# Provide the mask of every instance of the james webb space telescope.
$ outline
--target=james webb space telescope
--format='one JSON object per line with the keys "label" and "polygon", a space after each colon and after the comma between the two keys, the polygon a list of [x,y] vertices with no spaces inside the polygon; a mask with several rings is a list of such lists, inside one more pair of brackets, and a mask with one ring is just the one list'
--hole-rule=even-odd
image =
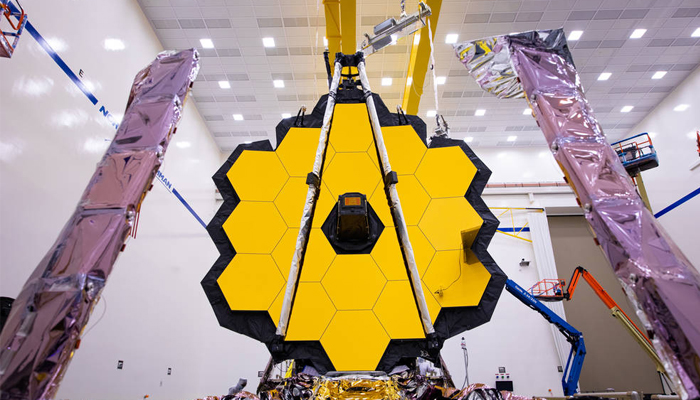
{"label": "james webb space telescope", "polygon": [[463,141],[435,136],[428,144],[425,123],[416,116],[390,112],[378,95],[370,92],[362,53],[346,55],[337,54],[329,95],[324,95],[309,115],[301,114],[278,123],[276,149],[267,140],[239,145],[213,178],[225,201],[207,229],[222,254],[201,283],[222,326],[266,343],[276,363],[293,358],[298,368],[306,365],[323,374],[329,371],[391,370],[397,365],[420,356],[437,362],[443,340],[489,321],[507,278],[486,251],[498,223],[480,197],[490,172]]}

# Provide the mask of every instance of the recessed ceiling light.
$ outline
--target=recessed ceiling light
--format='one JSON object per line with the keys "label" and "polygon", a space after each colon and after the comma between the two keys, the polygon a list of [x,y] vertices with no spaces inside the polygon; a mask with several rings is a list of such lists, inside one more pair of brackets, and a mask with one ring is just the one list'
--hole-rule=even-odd
{"label": "recessed ceiling light", "polygon": [[681,104],[677,106],[672,110],[676,111],[681,112],[686,110],[691,106],[687,104]]}
{"label": "recessed ceiling light", "polygon": [[657,71],[653,74],[652,79],[660,79],[664,77],[667,73],[667,71]]}
{"label": "recessed ceiling light", "polygon": [[123,41],[119,39],[111,38],[107,38],[104,42],[104,47],[106,50],[113,51],[118,51],[123,50],[125,49],[125,45]]}
{"label": "recessed ceiling light", "polygon": [[509,136],[507,139],[508,142],[513,142],[517,140],[517,136]]}
{"label": "recessed ceiling light", "polygon": [[445,43],[448,44],[454,44],[457,42],[459,35],[457,34],[447,34],[445,38]]}
{"label": "recessed ceiling light", "polygon": [[695,29],[691,35],[691,37],[700,37],[700,28]]}
{"label": "recessed ceiling light", "polygon": [[631,111],[634,107],[632,106],[626,105],[628,106],[623,106],[620,111],[621,112],[626,113]]}
{"label": "recessed ceiling light", "polygon": [[418,45],[420,41],[420,36],[421,38],[420,34],[416,34],[418,33],[414,34],[413,46],[414,45]]}
{"label": "recessed ceiling light", "polygon": [[532,114],[532,110],[529,108],[525,108],[527,109],[524,109],[522,114],[525,115],[530,115]]}
{"label": "recessed ceiling light", "polygon": [[187,141],[179,141],[175,143],[178,148],[187,148],[191,147],[191,143]]}
{"label": "recessed ceiling light", "polygon": [[233,114],[233,117],[235,121],[243,121],[244,119],[242,115],[240,114]]}
{"label": "recessed ceiling light", "polygon": [[200,39],[200,43],[203,48],[208,49],[214,48],[214,45],[211,39],[207,38],[203,38],[205,39]]}
{"label": "recessed ceiling light", "polygon": [[323,39],[323,43],[325,47],[328,47],[328,40],[324,35]]}
{"label": "recessed ceiling light", "polygon": [[484,109],[477,109],[474,114],[476,116],[484,116],[486,112],[486,110]]}
{"label": "recessed ceiling light", "polygon": [[570,32],[568,37],[567,40],[571,41],[575,41],[580,39],[583,33],[583,31],[579,30],[575,30]]}
{"label": "recessed ceiling light", "polygon": [[273,84],[275,88],[284,88],[285,86],[284,81],[282,80],[273,80]]}
{"label": "recessed ceiling light", "polygon": [[412,76],[408,76],[410,77],[407,77],[406,85],[409,86],[412,84]]}
{"label": "recessed ceiling light", "polygon": [[446,77],[444,76],[439,76],[436,78],[436,82],[438,85],[442,85],[446,83]]}
{"label": "recessed ceiling light", "polygon": [[597,79],[597,80],[601,81],[605,81],[609,79],[610,78],[612,74],[608,72],[605,72],[601,73]]}
{"label": "recessed ceiling light", "polygon": [[270,37],[265,37],[262,39],[264,47],[268,48],[275,47],[275,42],[274,38]]}
{"label": "recessed ceiling light", "polygon": [[436,111],[434,110],[429,110],[426,115],[428,118],[435,117],[436,115]]}
{"label": "recessed ceiling light", "polygon": [[630,39],[637,39],[643,37],[647,30],[645,29],[635,29],[631,35],[630,34]]}
{"label": "recessed ceiling light", "polygon": [[291,113],[283,113],[281,114],[282,118],[289,118],[291,117]]}
{"label": "recessed ceiling light", "polygon": [[381,83],[382,86],[391,86],[393,81],[393,79],[389,77],[384,77],[386,78],[382,78]]}
{"label": "recessed ceiling light", "polygon": [[464,142],[469,143],[473,141],[473,137],[466,137],[462,140],[464,140]]}
{"label": "recessed ceiling light", "polygon": [[229,89],[231,88],[230,83],[229,81],[218,81],[218,85],[223,89]]}

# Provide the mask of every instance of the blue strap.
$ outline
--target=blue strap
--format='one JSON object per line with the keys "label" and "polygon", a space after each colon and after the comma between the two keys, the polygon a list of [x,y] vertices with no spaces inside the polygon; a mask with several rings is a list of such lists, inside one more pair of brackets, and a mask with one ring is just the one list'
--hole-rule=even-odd
{"label": "blue strap", "polygon": [[698,195],[700,194],[700,187],[699,187],[687,195],[658,212],[654,215],[657,219],[662,216]]}

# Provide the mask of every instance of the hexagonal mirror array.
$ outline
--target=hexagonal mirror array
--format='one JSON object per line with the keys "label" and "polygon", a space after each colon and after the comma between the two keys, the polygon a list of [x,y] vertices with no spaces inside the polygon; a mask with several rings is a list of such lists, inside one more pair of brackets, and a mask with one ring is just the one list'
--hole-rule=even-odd
{"label": "hexagonal mirror array", "polygon": [[[384,187],[366,104],[336,104],[313,221],[302,265],[282,353],[274,357],[303,359],[321,371],[390,369],[402,357],[418,356],[426,345],[424,331]],[[214,178],[226,201],[207,228],[222,255],[202,283],[221,325],[269,344],[273,343],[307,192],[306,175],[312,168],[320,131],[320,122],[309,118],[305,127],[293,127],[287,119],[279,125],[286,131],[274,152],[268,141],[239,146]],[[435,139],[429,148],[424,141],[425,124],[411,115],[412,124],[382,127],[382,131],[392,168],[400,176],[397,188],[431,319],[441,340],[488,321],[506,278],[485,251],[497,223],[478,196],[490,172],[461,140]],[[341,193],[362,192],[384,228],[368,254],[337,254],[321,228]],[[399,121],[380,101],[379,111]],[[467,320],[454,317],[462,311]]]}

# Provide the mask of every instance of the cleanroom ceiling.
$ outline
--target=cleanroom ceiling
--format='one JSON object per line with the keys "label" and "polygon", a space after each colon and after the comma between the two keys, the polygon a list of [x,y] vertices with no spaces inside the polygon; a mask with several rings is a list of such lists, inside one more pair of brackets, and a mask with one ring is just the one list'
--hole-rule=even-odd
{"label": "cleanroom ceiling", "polygon": [[[632,133],[632,129],[696,68],[700,60],[700,0],[563,0],[485,1],[443,0],[434,43],[437,76],[444,77],[444,84],[438,85],[439,109],[449,123],[453,137],[469,138],[471,147],[511,147],[544,145],[544,140],[532,117],[524,114],[526,100],[498,100],[480,89],[454,55],[451,44],[446,44],[447,34],[457,34],[460,41],[513,32],[564,27],[567,32],[582,31],[579,40],[569,41],[589,101],[611,142]],[[295,114],[302,105],[311,108],[328,87],[322,55],[325,30],[324,8],[321,0],[137,0],[165,49],[198,48],[202,56],[201,69],[192,97],[221,150],[230,151],[240,142],[274,138],[275,127],[284,114]],[[408,37],[368,58],[367,65],[372,90],[380,94],[391,110],[402,101],[412,37]],[[370,32],[375,24],[400,13],[399,1],[357,0],[357,32],[359,44],[363,33]],[[434,120],[425,116],[436,109],[431,76],[429,71],[418,114],[433,128]],[[214,48],[202,48],[202,38],[210,38]],[[415,11],[417,2],[408,0],[407,12]],[[263,38],[273,38],[275,47],[266,47]],[[483,116],[475,116],[476,110],[486,110]],[[606,80],[599,79],[603,73],[610,73]],[[654,132],[668,136],[675,132]]]}

